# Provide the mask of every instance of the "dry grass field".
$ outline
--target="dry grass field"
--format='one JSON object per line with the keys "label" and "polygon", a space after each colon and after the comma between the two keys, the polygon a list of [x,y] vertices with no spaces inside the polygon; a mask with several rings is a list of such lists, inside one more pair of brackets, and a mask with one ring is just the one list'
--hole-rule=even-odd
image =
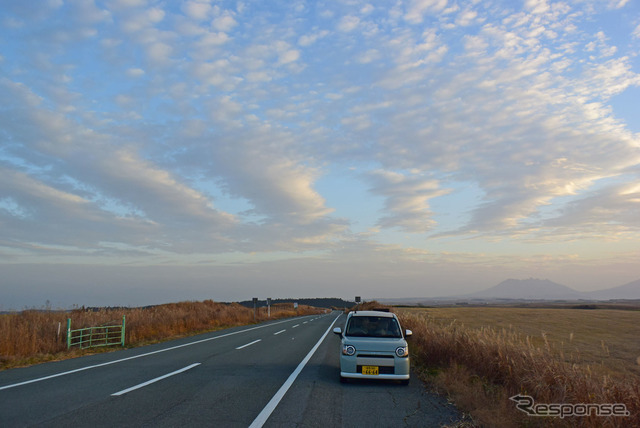
{"label": "dry grass field", "polygon": [[640,376],[640,308],[636,310],[539,308],[491,307],[448,307],[446,308],[412,309],[408,311],[419,311],[428,314],[429,319],[441,325],[456,323],[468,328],[477,329],[489,328],[499,331],[513,332],[528,338],[534,347],[547,347],[557,356],[567,362],[581,365],[600,374],[605,374],[613,377]]}
{"label": "dry grass field", "polygon": [[[485,307],[443,307],[422,309],[396,309],[406,327],[414,331],[411,347],[414,360],[421,375],[437,388],[447,393],[460,408],[470,413],[481,426],[535,426],[640,427],[640,374],[638,363],[640,352],[640,310]],[[517,394],[530,395],[539,403],[578,403],[623,404],[630,413],[628,417],[585,416],[560,418],[556,417],[531,417],[517,410],[514,402],[508,399]]]}
{"label": "dry grass field", "polygon": [[[161,305],[144,308],[125,308],[92,310],[78,309],[71,311],[32,310],[0,315],[0,369],[22,366],[51,360],[69,358],[93,352],[103,352],[109,349],[101,348],[90,350],[67,349],[65,332],[68,318],[72,319],[72,329],[121,323],[122,316],[126,315],[126,331],[125,340],[126,346],[137,346],[172,338],[267,320],[267,308],[259,308],[255,321],[253,310],[237,304],[225,304],[208,300],[201,302],[184,302]],[[278,304],[271,307],[271,319],[281,318],[322,312],[321,309],[300,305],[297,311],[293,309],[293,304]]]}
{"label": "dry grass field", "polygon": [[[414,331],[410,346],[414,368],[431,386],[448,395],[461,410],[470,414],[478,426],[495,427],[575,426],[580,427],[640,427],[640,310],[491,307],[439,307],[414,309],[395,308],[405,327]],[[0,369],[81,355],[92,350],[66,350],[65,331],[67,317],[72,319],[72,328],[118,323],[123,314],[127,319],[126,344],[132,346],[254,322],[253,311],[237,304],[224,304],[210,301],[186,302],[144,308],[60,311],[29,311],[0,315]],[[530,395],[539,403],[579,403],[624,404],[630,415],[626,417],[605,417],[593,415],[581,417],[531,417],[518,410],[509,398],[517,394]],[[296,315],[291,304],[272,305],[272,319]],[[298,315],[322,312],[316,308],[300,306]],[[257,322],[267,319],[266,308],[258,311]],[[380,306],[376,301],[360,307],[364,310]]]}

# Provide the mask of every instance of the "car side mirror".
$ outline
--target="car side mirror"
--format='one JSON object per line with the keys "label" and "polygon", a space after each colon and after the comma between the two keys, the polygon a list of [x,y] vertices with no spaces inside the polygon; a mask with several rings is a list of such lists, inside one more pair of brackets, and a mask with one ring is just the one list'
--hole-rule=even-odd
{"label": "car side mirror", "polygon": [[408,329],[406,329],[405,332],[405,337],[409,337],[412,336],[412,331]]}
{"label": "car side mirror", "polygon": [[342,335],[342,331],[340,327],[337,327],[333,329],[333,333],[337,334],[338,335]]}

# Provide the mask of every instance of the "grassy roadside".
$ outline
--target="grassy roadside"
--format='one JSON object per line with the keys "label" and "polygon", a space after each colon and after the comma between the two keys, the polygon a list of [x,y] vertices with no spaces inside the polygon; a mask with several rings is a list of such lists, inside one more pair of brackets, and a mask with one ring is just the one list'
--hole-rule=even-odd
{"label": "grassy roadside", "polygon": [[[421,377],[437,389],[447,394],[461,410],[470,414],[479,425],[494,427],[580,426],[585,427],[640,427],[640,378],[632,374],[630,369],[620,374],[618,364],[614,362],[613,369],[607,374],[606,359],[601,358],[597,370],[573,356],[568,357],[544,336],[535,340],[523,333],[511,312],[498,308],[492,313],[483,313],[475,308],[465,308],[474,326],[467,326],[456,317],[446,316],[446,309],[428,310],[397,310],[404,326],[414,331],[411,343],[413,363]],[[623,403],[632,415],[628,417],[598,417],[594,415],[582,417],[532,417],[518,410],[509,398],[518,394],[534,397],[536,403]],[[590,323],[586,320],[595,318],[591,310],[581,315],[557,309],[552,322],[549,313],[542,313],[541,318],[527,317],[521,328],[545,330],[550,325],[571,327],[576,335],[588,334]],[[608,338],[617,336],[616,326],[624,331],[623,323],[609,312]],[[502,326],[495,327],[495,322],[509,318],[511,322],[509,328]],[[585,319],[570,318],[584,315]],[[638,346],[637,338],[631,346]],[[629,314],[618,314],[623,318]]]}
{"label": "grassy roadside", "polygon": [[633,310],[618,310],[605,307],[595,310],[568,308],[477,307],[437,307],[426,309],[404,309],[413,313],[428,313],[430,321],[443,325],[454,323],[467,328],[477,329],[490,328],[494,330],[516,332],[530,341],[533,346],[549,348],[557,357],[570,364],[577,364],[597,374],[620,378],[631,376],[640,377],[640,361],[640,308]]}
{"label": "grassy roadside", "polygon": [[182,302],[143,308],[127,308],[91,310],[77,309],[72,311],[28,310],[16,313],[0,315],[0,370],[34,364],[42,362],[76,357],[90,353],[105,352],[118,348],[100,348],[81,350],[77,349],[67,350],[65,331],[68,317],[72,319],[72,329],[111,324],[119,324],[122,316],[126,316],[126,328],[125,341],[127,348],[230,327],[250,324],[267,320],[303,315],[321,313],[323,309],[300,305],[296,312],[292,304],[279,304],[271,306],[271,317],[268,318],[266,308],[259,309],[255,320],[253,310],[237,304],[226,304],[207,300],[202,302]]}

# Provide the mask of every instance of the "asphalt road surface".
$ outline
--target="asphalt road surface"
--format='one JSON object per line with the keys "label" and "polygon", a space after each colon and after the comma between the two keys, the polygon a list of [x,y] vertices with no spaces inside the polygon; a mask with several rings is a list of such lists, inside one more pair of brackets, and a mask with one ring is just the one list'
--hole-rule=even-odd
{"label": "asphalt road surface", "polygon": [[218,427],[436,427],[455,424],[463,418],[443,397],[429,393],[415,377],[405,386],[392,382],[355,382],[344,384],[339,383],[339,338],[331,332],[334,326],[343,326],[345,317],[337,312],[319,316],[309,316],[229,329],[164,343],[0,372],[0,427],[40,426],[45,427],[99,427],[103,426],[168,427],[197,426]]}

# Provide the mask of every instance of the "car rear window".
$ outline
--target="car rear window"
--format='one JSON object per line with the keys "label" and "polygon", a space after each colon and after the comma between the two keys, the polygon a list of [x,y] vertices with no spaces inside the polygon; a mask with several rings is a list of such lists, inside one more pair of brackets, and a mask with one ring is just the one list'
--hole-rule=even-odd
{"label": "car rear window", "polygon": [[363,337],[377,337],[398,338],[402,337],[399,326],[395,318],[370,316],[355,316],[350,318],[345,334],[348,336]]}

